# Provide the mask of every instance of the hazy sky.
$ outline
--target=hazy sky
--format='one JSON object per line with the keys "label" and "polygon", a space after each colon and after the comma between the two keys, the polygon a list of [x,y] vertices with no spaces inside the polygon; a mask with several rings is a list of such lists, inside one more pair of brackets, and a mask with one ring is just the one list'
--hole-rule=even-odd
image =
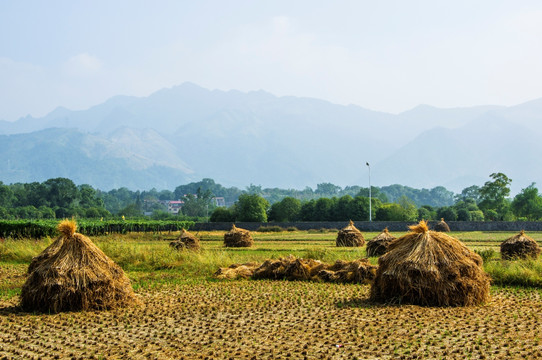
{"label": "hazy sky", "polygon": [[13,120],[25,115],[42,116],[61,105],[73,109],[85,109],[118,94],[145,96],[159,89],[190,81],[210,89],[266,90],[274,94],[317,97],[341,104],[356,104],[369,109],[397,113],[421,104],[449,107],[489,104],[512,105],[542,97],[542,1],[455,0],[451,1],[364,1],[274,0],[242,1],[238,0],[194,1],[98,1],[48,1],[2,0],[0,4],[0,119]]}

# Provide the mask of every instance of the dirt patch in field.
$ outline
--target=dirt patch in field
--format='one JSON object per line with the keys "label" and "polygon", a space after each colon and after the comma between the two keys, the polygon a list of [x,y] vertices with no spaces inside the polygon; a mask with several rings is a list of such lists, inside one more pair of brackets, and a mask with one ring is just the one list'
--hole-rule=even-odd
{"label": "dirt patch in field", "polygon": [[23,313],[12,308],[18,301],[17,296],[0,304],[0,358],[17,359],[89,358],[124,359],[373,359],[466,359],[542,358],[542,343],[539,337],[542,324],[542,301],[540,291],[524,290],[499,290],[493,293],[491,302],[483,306],[452,308],[374,305],[367,301],[370,286],[302,282],[241,280],[237,281],[192,283],[140,293],[145,306],[107,311],[72,312],[51,315]]}

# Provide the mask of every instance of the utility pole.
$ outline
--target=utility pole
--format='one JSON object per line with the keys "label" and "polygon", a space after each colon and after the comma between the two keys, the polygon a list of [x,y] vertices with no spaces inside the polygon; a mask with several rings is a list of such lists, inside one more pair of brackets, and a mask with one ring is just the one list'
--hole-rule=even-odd
{"label": "utility pole", "polygon": [[369,174],[369,221],[372,222],[372,209],[371,192],[371,176],[370,165],[367,161],[366,164],[367,168],[368,166]]}

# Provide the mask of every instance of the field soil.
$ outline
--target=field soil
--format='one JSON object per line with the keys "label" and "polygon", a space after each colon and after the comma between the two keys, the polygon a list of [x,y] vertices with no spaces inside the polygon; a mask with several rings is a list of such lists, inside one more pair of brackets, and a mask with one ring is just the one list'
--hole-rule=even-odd
{"label": "field soil", "polygon": [[[138,296],[144,305],[110,311],[49,314],[33,314],[21,312],[17,307],[18,295],[0,301],[0,359],[316,359],[529,359],[542,358],[542,302],[540,290],[494,288],[491,301],[483,306],[458,308],[443,308],[393,304],[371,304],[368,300],[369,285],[348,285],[301,282],[242,280],[236,281],[220,281],[198,280],[174,285],[161,285],[151,289],[139,289]],[[0,275],[19,283],[24,276],[25,266],[2,268]]]}

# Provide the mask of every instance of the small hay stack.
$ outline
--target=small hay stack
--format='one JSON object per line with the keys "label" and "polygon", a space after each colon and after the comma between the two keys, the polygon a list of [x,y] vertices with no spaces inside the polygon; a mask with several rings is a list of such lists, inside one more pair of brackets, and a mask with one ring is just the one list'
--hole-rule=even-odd
{"label": "small hay stack", "polygon": [[448,225],[444,220],[444,218],[441,218],[441,221],[436,224],[435,225],[433,229],[435,230],[433,231],[446,232],[450,232],[450,229]]}
{"label": "small hay stack", "polygon": [[75,233],[76,225],[74,221],[65,220],[59,223],[58,228],[62,235],[57,241],[36,257],[28,277],[21,290],[21,307],[27,311],[53,312],[108,309],[127,306],[138,302],[128,279],[121,268],[102,252],[90,239],[83,235]]}
{"label": "small hay stack", "polygon": [[244,229],[238,228],[234,225],[232,225],[232,229],[224,235],[224,245],[227,247],[250,247],[253,245],[254,241],[249,231]]}
{"label": "small hay stack", "polygon": [[524,230],[521,230],[517,235],[513,236],[502,242],[500,246],[502,259],[506,260],[519,259],[536,259],[540,253],[541,249],[537,242],[533,239],[524,233]]}
{"label": "small hay stack", "polygon": [[349,225],[339,231],[336,240],[336,247],[360,247],[364,245],[365,241],[361,231],[356,228],[352,220],[350,220]]}
{"label": "small hay stack", "polygon": [[375,257],[380,256],[386,253],[389,246],[392,241],[396,239],[395,237],[390,234],[386,227],[380,234],[376,236],[372,239],[367,242],[366,251],[368,257]]}
{"label": "small hay stack", "polygon": [[397,239],[390,244],[388,252],[379,258],[379,266],[371,290],[371,299],[377,301],[407,303],[434,306],[467,306],[481,304],[489,299],[490,278],[484,271],[482,267],[483,260],[480,256],[469,249],[458,240],[444,233],[429,230],[426,222],[422,220],[419,224],[410,227],[411,232]]}
{"label": "small hay stack", "polygon": [[171,247],[177,250],[189,249],[190,250],[200,250],[200,244],[199,239],[184,229],[182,229],[179,237],[174,241],[170,242]]}

